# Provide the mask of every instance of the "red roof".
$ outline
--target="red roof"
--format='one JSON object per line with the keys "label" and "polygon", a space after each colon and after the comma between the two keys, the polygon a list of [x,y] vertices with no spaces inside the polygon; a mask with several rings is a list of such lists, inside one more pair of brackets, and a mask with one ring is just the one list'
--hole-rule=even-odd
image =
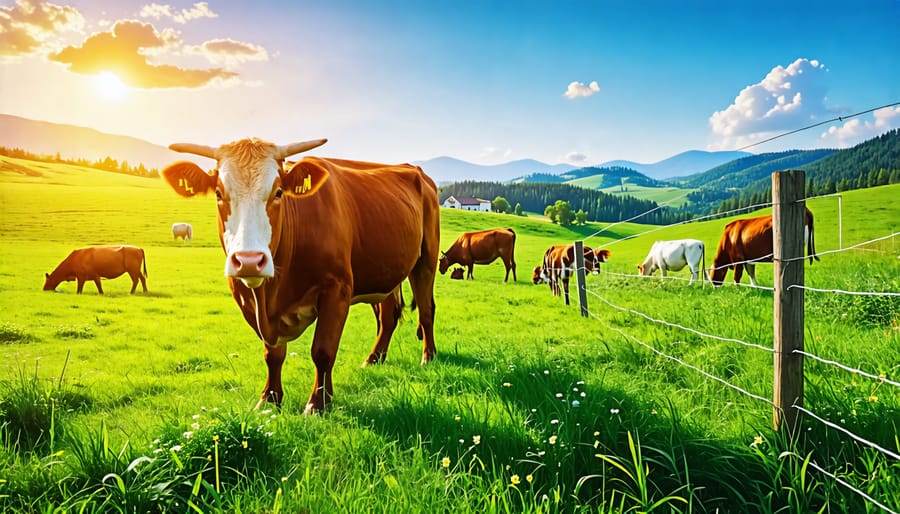
{"label": "red roof", "polygon": [[479,205],[483,202],[488,202],[485,200],[480,200],[472,197],[464,196],[457,196],[459,197],[453,196],[461,205]]}

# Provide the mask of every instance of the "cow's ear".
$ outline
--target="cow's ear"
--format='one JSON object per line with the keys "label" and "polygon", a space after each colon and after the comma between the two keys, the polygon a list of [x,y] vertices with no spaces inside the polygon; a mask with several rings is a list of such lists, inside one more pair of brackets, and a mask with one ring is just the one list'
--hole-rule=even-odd
{"label": "cow's ear", "polygon": [[162,170],[161,175],[173,190],[182,196],[187,197],[191,197],[198,194],[206,194],[215,190],[217,182],[217,173],[209,174],[203,171],[199,166],[192,162],[186,161],[181,161],[171,164]]}
{"label": "cow's ear", "polygon": [[325,168],[312,164],[308,164],[301,162],[293,166],[289,171],[282,173],[281,177],[282,183],[282,190],[287,196],[302,197],[312,195],[327,181],[329,174]]}

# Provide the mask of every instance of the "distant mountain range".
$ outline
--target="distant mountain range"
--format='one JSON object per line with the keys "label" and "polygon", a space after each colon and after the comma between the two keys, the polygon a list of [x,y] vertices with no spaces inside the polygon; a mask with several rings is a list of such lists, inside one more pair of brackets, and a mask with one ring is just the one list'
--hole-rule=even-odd
{"label": "distant mountain range", "polygon": [[174,152],[163,146],[151,143],[144,140],[128,136],[108,134],[86,127],[39,121],[0,113],[0,146],[25,150],[35,154],[58,155],[64,159],[77,159],[82,158],[92,161],[101,160],[110,157],[120,162],[126,161],[131,165],[142,163],[148,168],[160,168],[179,160],[193,160],[203,167],[210,166],[210,161],[201,157],[194,159],[190,155]]}
{"label": "distant mountain range", "polygon": [[559,164],[553,165],[534,160],[521,160],[495,165],[487,166],[475,164],[449,157],[442,157],[413,163],[420,166],[439,183],[459,182],[465,180],[510,182],[508,181],[530,181],[529,176],[560,176],[574,170],[589,168],[625,168],[634,170],[652,179],[665,180],[674,177],[700,173],[734,160],[753,155],[746,152],[725,151],[713,152],[690,150],[655,163],[645,164],[624,160],[616,160],[586,167],[578,167],[567,164]]}
{"label": "distant mountain range", "polygon": [[[90,128],[34,120],[0,113],[0,146],[22,149],[36,154],[57,155],[66,159],[84,158],[93,162],[108,157],[134,165],[142,163],[148,168],[161,168],[176,160],[192,159],[202,166],[209,166],[209,161],[202,158],[173,152],[164,147],[133,137],[103,133]],[[414,162],[425,170],[439,185],[467,180],[507,182],[534,174],[560,175],[580,168],[569,164],[549,164],[529,159],[513,161],[496,165],[481,165],[445,156]],[[691,150],[652,164],[644,164],[622,160],[610,161],[590,167],[595,168],[619,167],[631,169],[657,180],[703,172],[732,160],[752,155],[745,152],[711,152]]]}

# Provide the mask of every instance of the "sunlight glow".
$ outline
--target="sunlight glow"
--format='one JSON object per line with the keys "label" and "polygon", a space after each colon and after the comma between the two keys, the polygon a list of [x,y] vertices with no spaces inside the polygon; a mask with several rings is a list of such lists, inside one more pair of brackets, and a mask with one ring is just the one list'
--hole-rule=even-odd
{"label": "sunlight glow", "polygon": [[118,100],[126,95],[128,87],[112,72],[104,71],[99,74],[96,78],[97,87],[100,95],[109,100]]}

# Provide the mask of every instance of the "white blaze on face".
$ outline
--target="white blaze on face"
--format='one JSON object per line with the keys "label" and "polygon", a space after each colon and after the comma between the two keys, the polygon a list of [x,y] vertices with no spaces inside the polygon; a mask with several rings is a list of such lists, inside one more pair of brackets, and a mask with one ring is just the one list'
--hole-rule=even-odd
{"label": "white blaze on face", "polygon": [[[274,266],[270,248],[272,233],[272,227],[266,210],[267,202],[278,174],[277,165],[273,159],[265,159],[252,169],[238,168],[231,160],[224,159],[220,162],[219,175],[227,195],[229,203],[229,215],[224,221],[223,240],[226,254],[225,267],[225,276],[239,278],[249,287],[256,287],[262,284],[264,278],[274,276]],[[260,267],[250,263],[256,263],[261,259]]]}

